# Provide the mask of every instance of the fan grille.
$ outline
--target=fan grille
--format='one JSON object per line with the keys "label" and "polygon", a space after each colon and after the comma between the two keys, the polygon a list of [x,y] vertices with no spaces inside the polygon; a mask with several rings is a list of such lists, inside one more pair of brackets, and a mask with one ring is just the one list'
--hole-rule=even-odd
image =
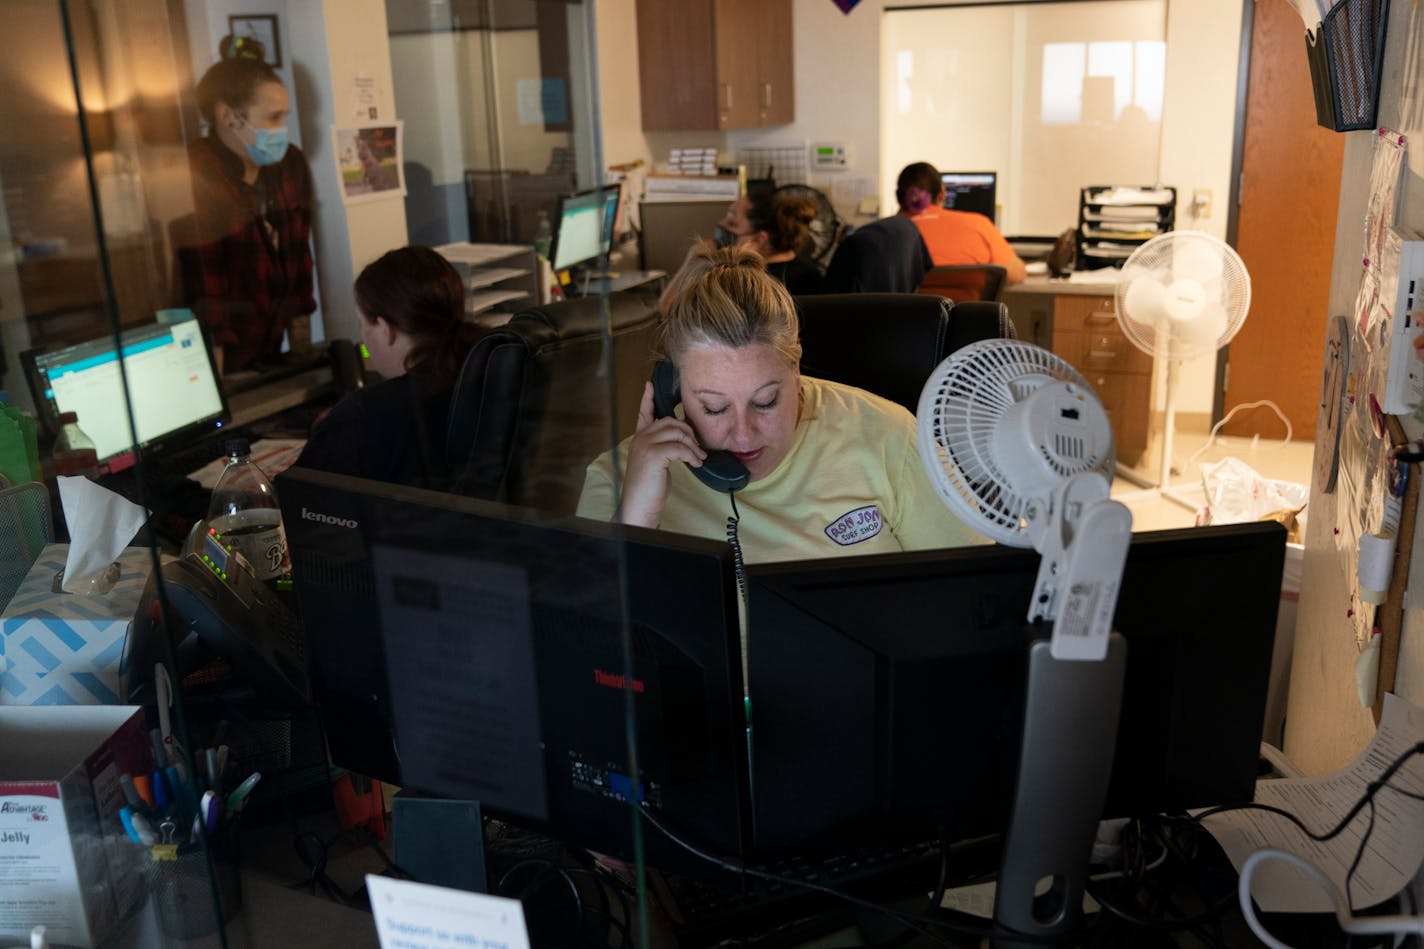
{"label": "fan grille", "polygon": [[[923,389],[917,412],[921,457],[939,496],[956,515],[991,539],[1015,546],[1032,546],[1024,531],[1023,516],[1030,497],[1015,493],[1013,472],[1003,470],[995,451],[995,436],[1007,411],[1046,384],[1063,381],[1093,392],[1085,378],[1062,358],[1026,342],[995,339],[977,342],[955,352],[938,367]],[[1054,453],[1040,446],[1040,455],[1062,477],[1093,469],[1112,479],[1114,455],[1110,439],[1104,456],[1095,458],[1080,438],[1069,437],[1054,439]],[[1065,460],[1077,459],[1077,465],[1065,465]]]}
{"label": "fan grille", "polygon": [[[1245,322],[1250,303],[1250,282],[1244,263],[1231,245],[1203,231],[1180,230],[1155,237],[1138,247],[1125,263],[1115,292],[1117,316],[1124,332],[1137,347],[1153,355],[1183,360],[1211,353],[1230,342]],[[1187,324],[1173,322],[1166,314],[1167,303],[1163,299],[1143,301],[1155,294],[1142,293],[1133,299],[1134,281],[1158,284],[1165,296],[1183,278],[1202,291],[1205,308],[1216,316]]]}

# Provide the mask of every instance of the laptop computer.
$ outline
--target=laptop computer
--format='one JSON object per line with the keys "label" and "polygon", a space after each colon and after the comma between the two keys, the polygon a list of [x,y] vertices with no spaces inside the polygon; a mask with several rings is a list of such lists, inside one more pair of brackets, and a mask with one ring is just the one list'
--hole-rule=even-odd
{"label": "laptop computer", "polygon": [[[161,461],[165,455],[176,454],[224,428],[232,419],[199,321],[149,324],[123,329],[117,350],[113,334],[48,351],[33,349],[21,354],[21,362],[41,421],[52,435],[58,431],[60,413],[76,412],[80,428],[94,441],[100,462],[114,472],[130,466],[136,449],[144,450],[145,458]],[[128,406],[131,402],[136,418],[137,444],[130,426]],[[125,377],[129,399],[123,398]]]}

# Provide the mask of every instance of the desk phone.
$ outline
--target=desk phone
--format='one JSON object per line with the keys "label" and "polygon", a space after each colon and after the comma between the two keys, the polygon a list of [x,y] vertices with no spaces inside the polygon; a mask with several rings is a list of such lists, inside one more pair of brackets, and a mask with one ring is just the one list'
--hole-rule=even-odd
{"label": "desk phone", "polygon": [[[162,566],[161,577],[164,593],[178,621],[173,631],[175,652],[180,656],[179,676],[191,673],[203,661],[220,655],[229,661],[238,677],[267,699],[290,710],[309,707],[311,699],[304,632],[296,615],[256,578],[249,563],[218,532],[199,521],[190,533],[181,557]],[[139,616],[147,617],[153,611],[147,597]]]}

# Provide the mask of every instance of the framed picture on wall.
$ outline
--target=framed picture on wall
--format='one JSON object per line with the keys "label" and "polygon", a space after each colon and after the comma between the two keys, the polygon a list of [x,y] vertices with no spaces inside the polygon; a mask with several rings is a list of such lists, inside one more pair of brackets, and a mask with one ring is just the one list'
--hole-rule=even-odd
{"label": "framed picture on wall", "polygon": [[403,167],[403,123],[397,120],[388,122],[360,123],[342,127],[332,126],[334,153],[339,179],[342,185],[342,201],[348,205],[404,196],[406,192]]}
{"label": "framed picture on wall", "polygon": [[264,54],[264,62],[274,67],[281,67],[282,61],[279,40],[278,17],[274,14],[229,14],[229,31],[235,40],[256,41],[261,44]]}

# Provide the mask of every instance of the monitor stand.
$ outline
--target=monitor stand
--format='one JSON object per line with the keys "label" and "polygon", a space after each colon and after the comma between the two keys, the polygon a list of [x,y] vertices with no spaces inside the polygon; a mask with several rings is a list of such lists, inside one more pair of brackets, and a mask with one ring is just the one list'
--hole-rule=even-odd
{"label": "monitor stand", "polygon": [[1115,632],[1110,635],[1108,653],[1102,661],[1068,661],[1053,658],[1046,638],[1031,643],[1023,736],[1014,800],[996,889],[995,922],[1004,931],[1001,945],[1012,944],[1014,933],[1038,939],[1068,935],[1079,926],[1088,867],[1112,769],[1125,665],[1126,642]]}

